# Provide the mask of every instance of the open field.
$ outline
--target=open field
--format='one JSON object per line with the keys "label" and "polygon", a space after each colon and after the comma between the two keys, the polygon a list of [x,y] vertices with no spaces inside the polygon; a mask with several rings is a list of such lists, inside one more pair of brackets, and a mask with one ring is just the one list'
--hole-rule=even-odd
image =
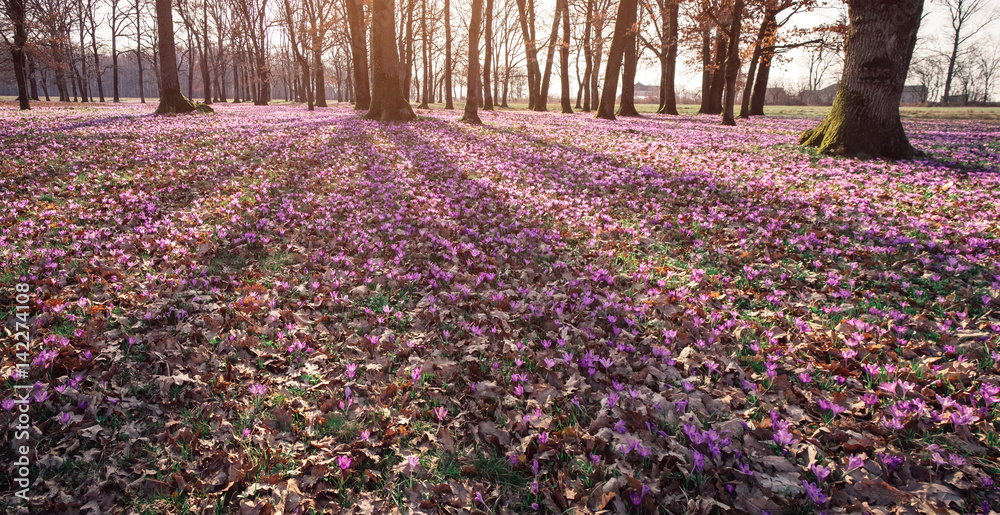
{"label": "open field", "polygon": [[[1000,506],[1000,135],[996,110],[969,111],[970,120],[905,119],[912,143],[928,156],[911,162],[829,158],[795,146],[797,135],[818,122],[819,111],[800,108],[722,128],[715,117],[653,115],[613,122],[553,113],[485,112],[481,128],[455,123],[459,112],[421,111],[413,124],[363,122],[348,106],[307,111],[301,106],[216,105],[217,114],[153,117],[151,103],[0,110],[0,310],[10,332],[16,331],[16,283],[28,282],[32,315],[31,440],[36,447],[32,510],[63,514],[87,508],[134,513],[629,513],[987,512]],[[3,347],[0,424],[14,424],[14,346]],[[14,503],[9,473],[4,475],[0,511]],[[13,449],[3,445],[0,462],[13,463]],[[934,119],[946,112],[927,109],[911,113]]]}

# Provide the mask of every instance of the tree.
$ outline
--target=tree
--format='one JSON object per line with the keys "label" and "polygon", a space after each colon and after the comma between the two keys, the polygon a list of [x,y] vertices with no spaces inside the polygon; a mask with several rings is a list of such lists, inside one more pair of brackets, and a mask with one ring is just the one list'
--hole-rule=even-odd
{"label": "tree", "polygon": [[729,40],[729,47],[727,56],[725,73],[726,85],[725,101],[723,111],[723,125],[735,126],[734,109],[735,93],[737,76],[740,70],[739,49],[739,44],[744,4],[744,0],[735,0],[734,10],[732,22],[728,32]]}
{"label": "tree", "polygon": [[350,35],[350,44],[353,67],[355,98],[355,110],[368,110],[371,102],[371,96],[369,82],[369,70],[367,50],[367,33],[364,14],[364,5],[362,0],[346,0],[346,12]]}
{"label": "tree", "polygon": [[989,0],[938,0],[947,9],[950,20],[950,26],[951,48],[946,75],[942,103],[947,104],[951,93],[952,85],[960,55],[960,48],[984,28],[997,19],[998,12],[991,7]]}
{"label": "tree", "polygon": [[899,113],[899,105],[905,80],[915,44],[923,7],[923,0],[848,0],[850,27],[846,43],[845,63],[839,88],[832,107],[825,119],[818,127],[807,131],[800,138],[800,144],[818,147],[821,152],[842,155],[864,154],[895,159],[908,159],[918,154],[910,144],[903,129]]}
{"label": "tree", "polygon": [[563,5],[562,11],[563,31],[562,40],[560,44],[561,72],[561,108],[563,114],[573,114],[570,93],[569,72],[570,26],[568,0],[561,0]]}
{"label": "tree", "polygon": [[485,0],[484,41],[485,47],[482,73],[483,95],[483,111],[493,111],[494,100],[490,90],[490,75],[492,71],[493,39],[493,18],[494,4],[493,0]]}
{"label": "tree", "polygon": [[472,0],[472,10],[469,28],[469,58],[466,102],[462,121],[472,124],[482,124],[481,120],[478,115],[478,96],[481,90],[479,83],[479,43],[482,13],[482,0]]}
{"label": "tree", "polygon": [[644,0],[640,4],[651,22],[650,24],[656,37],[653,41],[648,40],[642,33],[637,34],[641,43],[656,55],[660,63],[660,80],[659,103],[657,113],[677,115],[674,79],[676,74],[676,66],[678,35],[679,0]]}
{"label": "tree", "polygon": [[581,88],[583,91],[583,103],[582,108],[585,113],[591,110],[591,96],[590,78],[593,71],[593,55],[591,39],[591,34],[593,23],[594,0],[586,0],[584,13],[585,23],[582,45],[585,61],[585,69]]}
{"label": "tree", "polygon": [[[140,99],[140,103],[145,104],[144,80],[142,75],[144,75],[142,49],[142,22],[141,10],[142,0],[135,0],[135,13],[136,17],[135,22],[136,46],[136,58],[138,66],[138,79]],[[169,2],[166,13],[171,15]],[[171,18],[171,36],[172,34],[172,15]],[[157,0],[157,8],[159,8],[159,0]]]}
{"label": "tree", "polygon": [[525,47],[528,89],[528,109],[535,109],[538,102],[540,102],[541,80],[541,73],[537,55],[537,48],[534,33],[534,25],[533,4],[527,4],[525,0],[516,0],[521,28]]}
{"label": "tree", "polygon": [[364,119],[383,121],[413,121],[416,117],[414,111],[403,95],[401,80],[399,56],[397,52],[394,20],[395,0],[372,0],[372,96],[370,108]]}
{"label": "tree", "polygon": [[14,32],[13,39],[9,40],[5,34],[3,35],[4,41],[8,46],[11,54],[18,91],[19,110],[30,110],[30,96],[27,85],[25,47],[27,43],[27,36],[25,0],[3,0],[6,15],[10,19]]}
{"label": "tree", "polygon": [[628,32],[633,30],[637,15],[637,0],[620,0],[614,31],[608,57],[603,88],[595,117],[610,120],[615,120],[614,107],[617,94],[619,75],[626,50],[628,38]]}
{"label": "tree", "polygon": [[741,105],[739,118],[748,118],[750,115],[750,104],[754,83],[754,79],[758,64],[761,58],[763,47],[768,39],[777,29],[775,16],[772,10],[765,10],[764,19],[759,28],[758,35],[755,41],[750,64],[747,74]]}
{"label": "tree", "polygon": [[120,0],[111,0],[109,2],[111,11],[108,20],[109,27],[111,30],[111,48],[112,72],[113,102],[117,103],[120,102],[119,75],[119,53],[117,47],[117,39],[122,36],[127,18],[127,14],[119,9]]}
{"label": "tree", "polygon": [[160,82],[161,86],[160,101],[156,114],[165,114],[184,113],[193,111],[197,108],[193,103],[183,96],[181,92],[176,62],[176,54],[171,0],[156,0],[155,5],[160,61]]}
{"label": "tree", "polygon": [[450,0],[445,0],[444,4],[445,16],[445,75],[444,79],[445,85],[445,109],[450,110],[454,109],[453,101],[452,94],[453,96],[452,74],[453,70],[452,53],[452,42],[450,16]]}
{"label": "tree", "polygon": [[547,53],[547,59],[541,81],[540,92],[533,107],[534,111],[547,111],[548,94],[553,63],[558,35],[558,29],[561,16],[561,11],[564,0],[557,0],[553,21],[552,28],[549,39],[549,45]]}
{"label": "tree", "polygon": [[634,11],[631,15],[634,23],[626,28],[626,35],[623,53],[622,88],[617,116],[632,117],[638,117],[639,114],[634,105],[634,90],[638,59],[637,36],[635,28],[635,21],[638,13]]}
{"label": "tree", "polygon": [[302,74],[302,83],[308,110],[313,112],[314,108],[312,91],[309,86],[310,82],[310,66],[308,57],[305,52],[306,43],[300,40],[306,37],[305,30],[302,26],[304,22],[294,18],[295,12],[290,4],[289,0],[283,0],[284,6],[284,20],[286,24],[286,28],[289,38],[289,42],[294,58],[301,68]]}

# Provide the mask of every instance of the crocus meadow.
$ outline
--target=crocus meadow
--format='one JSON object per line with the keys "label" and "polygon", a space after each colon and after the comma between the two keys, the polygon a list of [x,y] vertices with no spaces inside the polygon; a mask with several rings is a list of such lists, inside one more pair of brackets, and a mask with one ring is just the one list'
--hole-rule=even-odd
{"label": "crocus meadow", "polygon": [[[457,112],[425,111],[411,124],[370,123],[346,106],[307,112],[302,106],[216,106],[216,114],[154,117],[150,107],[133,105],[0,111],[0,307],[9,323],[16,281],[32,284],[32,437],[36,450],[31,506],[36,511],[279,513],[589,513],[742,513],[873,512],[989,513],[1000,506],[1000,144],[1000,126],[978,121],[907,120],[911,142],[927,155],[909,162],[831,158],[799,148],[794,141],[818,120],[763,117],[722,128],[715,117],[654,115],[612,122],[550,113],[483,113],[483,127],[456,123]],[[5,347],[0,423],[14,420],[13,346]],[[4,444],[2,463],[12,463],[12,446]],[[16,505],[9,483],[3,503]]]}

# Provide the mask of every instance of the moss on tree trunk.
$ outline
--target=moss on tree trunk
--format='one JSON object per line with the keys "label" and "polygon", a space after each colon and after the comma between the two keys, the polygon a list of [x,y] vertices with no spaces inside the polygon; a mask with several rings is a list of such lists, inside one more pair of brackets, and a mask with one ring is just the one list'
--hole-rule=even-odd
{"label": "moss on tree trunk", "polygon": [[830,111],[820,126],[802,133],[800,144],[817,147],[824,153],[842,155],[863,155],[896,159],[910,159],[919,154],[910,144],[902,126],[899,113],[899,103],[915,42],[924,0],[887,0],[873,1],[849,0],[850,31],[847,38],[845,64],[840,86]]}

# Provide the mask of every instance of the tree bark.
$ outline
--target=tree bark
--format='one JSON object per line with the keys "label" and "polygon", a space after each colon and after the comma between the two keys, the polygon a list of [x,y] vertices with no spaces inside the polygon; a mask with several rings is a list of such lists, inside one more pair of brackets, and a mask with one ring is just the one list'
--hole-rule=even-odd
{"label": "tree bark", "polygon": [[773,11],[768,10],[762,23],[759,30],[747,75],[742,99],[741,103],[740,118],[749,118],[750,114],[750,104],[757,68],[761,58],[763,48],[765,41],[776,28],[776,20]]}
{"label": "tree bark", "polygon": [[569,71],[570,22],[569,13],[568,0],[561,0],[563,5],[562,12],[563,33],[560,47],[561,61],[561,70],[562,74],[561,81],[561,106],[563,114],[573,114],[570,92]]}
{"label": "tree bark", "polygon": [[717,36],[715,58],[707,108],[702,114],[722,114],[722,98],[725,86],[725,57],[728,46],[727,38],[723,30],[720,29]]}
{"label": "tree bark", "polygon": [[591,39],[591,32],[593,24],[593,6],[594,0],[587,0],[586,6],[584,36],[582,50],[584,54],[585,62],[585,68],[582,87],[583,93],[583,111],[588,113],[591,109],[591,89],[590,85],[593,68],[592,44]]}
{"label": "tree bark", "polygon": [[90,24],[91,50],[93,55],[95,76],[98,88],[99,100],[102,104],[106,101],[104,93],[102,75],[100,68],[100,61],[96,37],[96,22],[95,15],[92,3],[88,1],[88,17]]}
{"label": "tree bark", "polygon": [[744,4],[744,0],[735,0],[734,6],[733,19],[729,31],[729,44],[728,53],[726,61],[726,85],[722,125],[736,126],[734,115],[734,104],[736,91],[736,81],[741,65],[739,57],[739,45],[741,26]]}
{"label": "tree bark", "polygon": [[593,62],[590,79],[591,97],[591,108],[596,111],[599,102],[600,94],[599,86],[600,80],[600,72],[603,54],[603,33],[604,21],[603,16],[598,20],[596,11],[591,13],[595,17],[593,24],[594,36],[593,36],[591,52]]}
{"label": "tree bark", "polygon": [[430,97],[430,82],[429,71],[430,67],[429,44],[427,25],[427,13],[426,6],[427,0],[421,0],[421,12],[422,62],[422,84],[423,82],[421,101],[418,107],[420,109],[429,109]]}
{"label": "tree bark", "polygon": [[371,96],[369,82],[369,70],[367,50],[367,32],[365,26],[363,0],[346,0],[346,8],[350,34],[350,41],[353,64],[354,86],[356,99],[355,104],[355,110],[368,110],[371,102]]}
{"label": "tree bark", "polygon": [[667,0],[668,5],[667,14],[667,37],[666,60],[664,71],[661,77],[661,105],[658,113],[663,114],[678,115],[676,104],[676,89],[675,85],[676,63],[678,48],[678,36],[679,4],[677,0]]}
{"label": "tree bark", "polygon": [[24,49],[27,42],[27,33],[25,7],[25,0],[8,0],[8,14],[13,24],[14,36],[10,49],[18,92],[19,110],[30,110],[30,94],[28,89],[25,66],[26,62]]}
{"label": "tree bark", "polygon": [[204,94],[205,99],[204,104],[212,104],[212,83],[210,71],[210,46],[207,22],[207,0],[202,0],[203,14],[203,23],[201,53],[201,70]]}
{"label": "tree bark", "polygon": [[712,72],[711,59],[711,28],[706,28],[702,33],[702,48],[701,48],[703,68],[702,73],[701,96],[701,104],[698,113],[708,113],[711,95]]}
{"label": "tree bark", "polygon": [[518,8],[519,18],[525,46],[527,78],[528,82],[529,109],[534,109],[539,95],[540,85],[540,67],[538,63],[536,43],[533,38],[532,29],[529,25],[529,19],[526,4],[526,0],[516,0]]}
{"label": "tree bark", "polygon": [[481,90],[479,83],[480,66],[479,59],[479,43],[482,13],[482,0],[472,0],[472,10],[469,31],[469,57],[467,87],[467,97],[462,121],[472,124],[482,124],[481,120],[478,115],[478,96]]}
{"label": "tree bark", "polygon": [[494,98],[490,91],[491,85],[492,60],[493,46],[493,13],[494,5],[493,0],[485,0],[484,40],[485,44],[482,73],[483,93],[483,111],[493,111],[494,105]]}
{"label": "tree bark", "polygon": [[407,6],[404,45],[404,70],[402,91],[405,99],[409,100],[411,92],[413,69],[414,64],[413,33],[413,12],[415,8],[416,0],[409,0]]}
{"label": "tree bark", "polygon": [[628,117],[638,117],[639,115],[634,104],[635,79],[637,68],[638,57],[637,38],[636,31],[629,27],[627,33],[627,37],[624,52],[624,63],[622,81],[622,91],[620,104],[617,112],[617,116]]}
{"label": "tree bark", "polygon": [[195,105],[185,97],[181,92],[176,62],[176,54],[174,38],[174,29],[172,17],[172,0],[155,0],[155,7],[158,35],[159,52],[161,59],[159,70],[161,90],[160,102],[155,114],[169,114],[190,112],[196,109]]}
{"label": "tree bark", "polygon": [[774,49],[770,50],[765,47],[762,51],[756,81],[755,79],[753,93],[751,99],[750,112],[750,116],[764,116],[764,106],[766,99],[766,93],[769,76],[770,66],[774,56]]}
{"label": "tree bark", "polygon": [[26,58],[30,97],[31,101],[39,101],[38,86],[36,76],[36,68],[34,62],[34,60],[31,55],[26,53]]}
{"label": "tree bark", "polygon": [[862,154],[893,159],[909,159],[919,154],[910,144],[900,121],[899,105],[906,76],[916,41],[924,0],[848,0],[850,27],[845,46],[845,62],[839,89],[830,112],[819,126],[802,134],[800,144],[818,147],[821,152],[840,155]]}
{"label": "tree bark", "polygon": [[[139,93],[141,104],[145,104],[143,68],[142,62],[141,35],[142,31],[141,26],[141,5],[140,0],[136,0],[135,4],[136,24],[136,45],[137,43],[136,52],[138,71]],[[166,13],[170,14],[170,6],[168,1],[167,9]],[[157,2],[157,9],[159,9],[159,0]],[[172,26],[172,15],[170,23]]]}
{"label": "tree bark", "polygon": [[554,13],[552,29],[550,33],[549,44],[545,69],[542,75],[540,92],[533,109],[540,112],[547,111],[547,105],[551,74],[555,55],[555,50],[557,45],[558,31],[561,15],[562,0],[557,0],[555,13]]}
{"label": "tree bark", "polygon": [[383,121],[412,121],[417,117],[401,91],[400,63],[396,48],[396,40],[394,20],[395,0],[372,0],[372,94],[371,105],[364,119]]}
{"label": "tree bark", "polygon": [[637,0],[620,0],[614,31],[608,57],[603,89],[597,109],[596,118],[615,120],[614,107],[617,93],[619,74],[621,73],[622,63],[629,39],[628,35],[636,21],[637,13]]}
{"label": "tree bark", "polygon": [[118,62],[117,39],[118,24],[117,11],[117,1],[111,1],[111,47],[112,71],[113,97],[113,103],[120,103],[119,86],[119,69]]}
{"label": "tree bark", "polygon": [[445,0],[444,6],[445,12],[445,74],[444,78],[445,84],[445,109],[450,110],[454,110],[453,97],[452,70],[453,70],[452,53],[452,41],[450,21],[450,0]]}

